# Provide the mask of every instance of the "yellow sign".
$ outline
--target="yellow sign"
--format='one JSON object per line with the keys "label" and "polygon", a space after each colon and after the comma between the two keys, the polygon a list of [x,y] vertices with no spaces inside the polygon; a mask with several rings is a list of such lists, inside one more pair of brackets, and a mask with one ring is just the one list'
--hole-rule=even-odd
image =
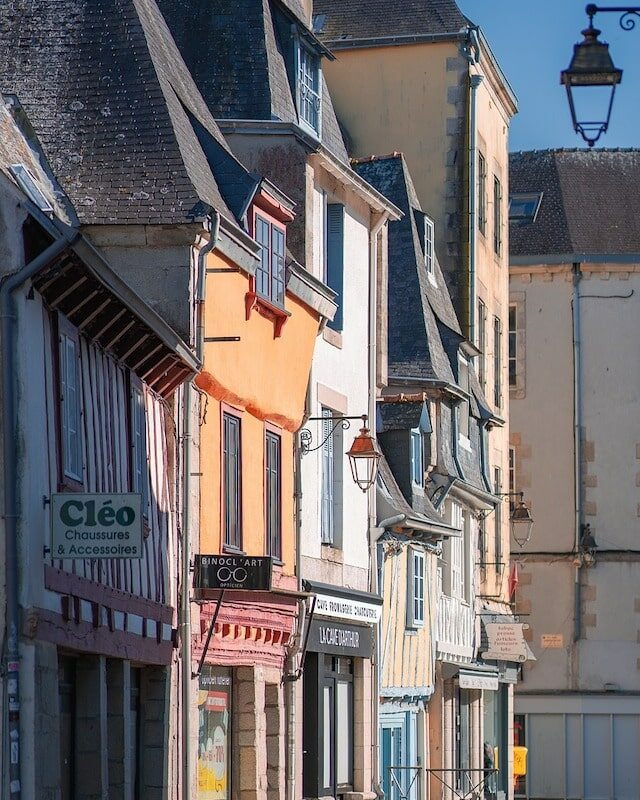
{"label": "yellow sign", "polygon": [[514,776],[522,776],[527,774],[527,758],[528,748],[521,746],[514,746],[513,751]]}

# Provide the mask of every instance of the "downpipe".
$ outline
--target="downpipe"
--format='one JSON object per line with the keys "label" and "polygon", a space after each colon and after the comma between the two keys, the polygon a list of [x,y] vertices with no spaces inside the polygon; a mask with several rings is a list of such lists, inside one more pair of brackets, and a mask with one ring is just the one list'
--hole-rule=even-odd
{"label": "downpipe", "polygon": [[19,606],[19,565],[17,531],[18,510],[17,461],[16,387],[17,364],[14,336],[17,314],[14,292],[78,239],[78,231],[68,229],[36,258],[5,278],[0,289],[0,302],[2,321],[2,395],[4,430],[3,440],[4,500],[5,550],[6,626],[6,645],[4,671],[8,711],[6,739],[9,743],[9,800],[18,800],[22,797],[21,784],[20,699]]}
{"label": "downpipe", "polygon": [[[580,282],[582,277],[579,262],[575,262],[573,266],[573,283],[572,306],[574,372],[573,378],[574,408],[574,451],[575,539],[574,546],[576,555],[579,559],[580,549],[580,542],[583,519],[582,488],[582,376],[581,361],[582,355],[581,336]],[[578,643],[582,636],[581,588],[582,568],[581,562],[575,566],[574,587],[574,655],[572,669],[572,681],[577,685],[578,669]]]}
{"label": "downpipe", "polygon": [[[186,800],[192,800],[190,717],[192,672],[191,649],[191,608],[190,604],[191,564],[191,480],[192,468],[191,463],[193,438],[192,427],[193,381],[191,380],[184,385],[183,406],[183,510],[182,517],[183,551],[182,555],[180,640],[182,668],[181,726],[182,742],[182,797]],[[208,222],[209,240],[198,251],[194,298],[195,302],[195,336],[196,356],[202,364],[204,347],[204,307],[206,283],[206,255],[215,248],[218,239],[220,218],[217,212],[213,212]]]}

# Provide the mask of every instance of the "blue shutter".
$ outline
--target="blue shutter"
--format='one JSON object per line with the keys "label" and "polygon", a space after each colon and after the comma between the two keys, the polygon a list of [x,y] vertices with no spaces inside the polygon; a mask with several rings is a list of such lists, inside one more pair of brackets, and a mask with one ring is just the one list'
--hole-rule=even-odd
{"label": "blue shutter", "polygon": [[343,328],[343,286],[344,264],[344,208],[343,204],[329,203],[327,207],[327,281],[329,286],[336,294],[336,302],[338,307],[333,321],[328,323],[328,327],[341,332]]}

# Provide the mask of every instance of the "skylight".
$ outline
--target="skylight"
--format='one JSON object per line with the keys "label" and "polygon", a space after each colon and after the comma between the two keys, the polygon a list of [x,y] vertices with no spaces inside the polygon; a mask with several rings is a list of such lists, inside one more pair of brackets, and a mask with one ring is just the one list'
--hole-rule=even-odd
{"label": "skylight", "polygon": [[25,165],[19,163],[11,165],[9,168],[19,186],[32,202],[43,212],[52,212],[53,208],[43,192],[40,188],[35,178]]}
{"label": "skylight", "polygon": [[510,195],[509,202],[509,222],[534,222],[536,218],[541,203],[543,192],[535,192],[533,193],[515,193]]}

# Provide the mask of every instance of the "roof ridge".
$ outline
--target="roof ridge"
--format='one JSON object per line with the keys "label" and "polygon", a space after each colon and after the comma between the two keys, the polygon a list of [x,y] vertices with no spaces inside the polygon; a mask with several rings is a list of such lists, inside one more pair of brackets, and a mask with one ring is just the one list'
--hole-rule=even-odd
{"label": "roof ridge", "polygon": [[357,158],[350,158],[351,164],[361,164],[384,160],[389,160],[403,157],[403,152],[395,150],[390,153],[384,154],[373,154],[369,156]]}

